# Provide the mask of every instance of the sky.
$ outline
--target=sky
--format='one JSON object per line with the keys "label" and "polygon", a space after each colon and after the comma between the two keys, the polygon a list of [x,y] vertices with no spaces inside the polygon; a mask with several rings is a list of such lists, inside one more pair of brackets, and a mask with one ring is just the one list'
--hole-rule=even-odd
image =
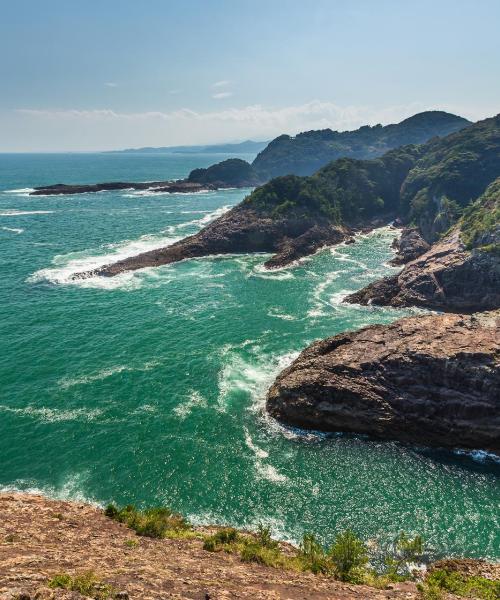
{"label": "sky", "polygon": [[269,140],[277,135],[327,127],[343,130],[369,124],[397,122],[421,110],[442,109],[476,120],[500,113],[500,0],[57,0],[0,0],[0,152],[94,151],[135,147],[202,144],[245,140]]}

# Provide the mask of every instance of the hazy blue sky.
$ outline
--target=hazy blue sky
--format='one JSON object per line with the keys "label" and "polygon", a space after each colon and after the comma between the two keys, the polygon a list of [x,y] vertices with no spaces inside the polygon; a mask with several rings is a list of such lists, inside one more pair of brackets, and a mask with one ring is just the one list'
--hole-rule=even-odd
{"label": "hazy blue sky", "polygon": [[324,127],[351,129],[365,123],[393,122],[426,108],[446,109],[476,120],[500,112],[500,0],[83,0],[0,0],[0,151],[44,151],[105,149],[153,145],[190,144],[247,139],[267,139],[282,133]]}

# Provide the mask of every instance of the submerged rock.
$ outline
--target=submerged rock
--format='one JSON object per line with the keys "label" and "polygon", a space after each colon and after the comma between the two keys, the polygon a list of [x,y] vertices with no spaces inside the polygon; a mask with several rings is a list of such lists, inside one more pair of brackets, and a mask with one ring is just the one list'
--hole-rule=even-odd
{"label": "submerged rock", "polygon": [[354,332],[341,334],[313,344],[303,351],[293,364],[282,372],[268,392],[267,409],[271,415],[283,423],[308,429],[366,434],[380,439],[394,439],[421,445],[454,448],[483,449],[500,454],[500,311],[470,316],[447,314],[403,318],[390,325],[373,325]]}

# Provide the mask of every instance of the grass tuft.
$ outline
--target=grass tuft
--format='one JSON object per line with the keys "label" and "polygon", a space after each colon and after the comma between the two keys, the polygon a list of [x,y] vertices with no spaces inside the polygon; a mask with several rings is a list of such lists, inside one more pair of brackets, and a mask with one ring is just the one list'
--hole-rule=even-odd
{"label": "grass tuft", "polygon": [[53,589],[59,588],[80,593],[84,596],[92,598],[95,600],[107,600],[115,597],[116,592],[112,586],[102,582],[91,570],[74,576],[67,573],[60,573],[53,576],[48,582],[47,586]]}
{"label": "grass tuft", "polygon": [[128,505],[122,508],[117,508],[113,503],[107,506],[104,512],[106,516],[112,519],[125,524],[136,532],[138,535],[153,538],[181,538],[196,537],[191,526],[183,516],[165,507],[155,507],[141,511],[132,505]]}

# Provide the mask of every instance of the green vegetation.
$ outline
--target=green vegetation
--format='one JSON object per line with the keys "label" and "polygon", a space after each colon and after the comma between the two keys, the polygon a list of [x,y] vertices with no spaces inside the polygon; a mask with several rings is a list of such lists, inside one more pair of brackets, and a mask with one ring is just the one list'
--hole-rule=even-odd
{"label": "green vegetation", "polygon": [[348,530],[338,534],[332,546],[329,551],[329,555],[335,567],[339,578],[344,581],[355,581],[356,579],[363,580],[363,571],[368,561],[368,555],[366,545],[352,531]]}
{"label": "green vegetation", "polygon": [[408,214],[413,221],[419,225],[427,239],[434,239],[453,224],[458,218],[462,210],[484,192],[485,188],[500,174],[500,114],[466,128],[445,138],[431,141],[425,145],[422,157],[408,175],[403,185],[401,195],[401,214]]}
{"label": "green vegetation", "polygon": [[222,184],[232,186],[252,186],[260,184],[260,179],[250,164],[243,160],[234,158],[235,159],[229,159],[213,165],[207,168],[199,168],[192,171],[188,177],[188,181],[205,184]]}
{"label": "green vegetation", "polygon": [[141,511],[131,505],[126,506],[120,509],[111,503],[105,510],[105,515],[112,519],[125,524],[132,529],[139,535],[154,538],[177,538],[196,537],[190,525],[185,518],[165,507],[155,507]]}
{"label": "green vegetation", "polygon": [[425,579],[424,583],[418,585],[421,596],[424,600],[441,600],[446,597],[446,593],[450,593],[460,597],[487,600],[498,600],[500,597],[500,581],[493,581],[480,576],[468,576],[462,573],[443,569],[439,569],[431,572]]}
{"label": "green vegetation", "polygon": [[394,580],[403,579],[408,579],[410,565],[418,564],[423,561],[424,547],[422,536],[409,537],[405,532],[401,532],[392,543],[390,548],[385,557],[385,563],[387,567],[386,573]]}
{"label": "green vegetation", "polygon": [[256,190],[244,202],[261,211],[270,212],[272,216],[283,216],[301,218],[324,218],[331,222],[353,224],[381,214],[395,214],[399,207],[401,185],[409,171],[420,157],[421,152],[420,147],[408,146],[389,152],[381,158],[365,161],[350,159],[340,159],[328,165],[309,178],[292,175],[276,178]]}
{"label": "green vegetation", "polygon": [[329,129],[304,132],[292,137],[288,135],[282,135],[274,139],[260,152],[251,165],[240,159],[231,159],[223,161],[205,169],[194,169],[187,178],[192,182],[207,183],[221,183],[238,186],[254,186],[277,177],[292,175],[305,176],[311,175],[327,164],[341,158],[364,159],[374,159],[393,149],[412,144],[422,144],[436,136],[445,136],[466,127],[469,123],[466,119],[440,111],[427,111],[404,120],[400,124],[364,126],[356,130],[340,132]]}
{"label": "green vegetation", "polygon": [[232,528],[221,529],[204,539],[204,549],[211,552],[225,552],[238,554],[243,562],[254,562],[276,568],[299,571],[309,571],[315,574],[322,574],[344,581],[358,584],[362,583],[382,588],[391,582],[411,579],[410,566],[420,558],[423,551],[423,544],[420,537],[410,538],[405,533],[400,534],[391,547],[391,551],[384,556],[385,568],[378,572],[369,566],[370,556],[366,544],[349,529],[338,534],[329,548],[325,549],[313,534],[305,534],[299,548],[281,544],[271,538],[270,529],[261,525],[256,533],[239,532]]}
{"label": "green vegetation", "polygon": [[264,150],[260,152],[252,164],[254,169],[263,181],[276,177],[292,174],[304,176],[310,175],[328,163],[343,157],[358,159],[370,159],[379,157],[388,151],[406,145],[424,143],[436,136],[445,136],[470,124],[465,119],[440,111],[429,111],[412,116],[398,124],[388,125],[363,126],[354,131],[337,132],[329,129],[304,132],[294,136],[282,135],[270,142]]}
{"label": "green vegetation", "polygon": [[[376,217],[390,218],[398,216],[419,226],[425,240],[432,242],[457,222],[468,205],[475,200],[500,173],[500,115],[467,127],[444,138],[436,138],[423,145],[399,147],[374,160],[359,160],[351,158],[342,158],[328,164],[310,176],[287,175],[275,178],[257,189],[244,200],[245,205],[275,218],[323,220],[336,224],[357,225],[364,224]],[[472,238],[494,227],[498,220],[498,204],[490,201],[487,207],[495,209],[488,215],[488,209],[466,211],[464,224],[470,228],[468,244],[473,244]],[[498,196],[498,186],[489,194]]]}
{"label": "green vegetation", "polygon": [[[424,543],[420,536],[412,537],[402,531],[385,550],[369,548],[352,530],[346,530],[338,533],[329,547],[325,548],[313,534],[305,534],[299,548],[278,542],[272,538],[270,527],[260,524],[255,532],[240,531],[231,527],[220,528],[210,535],[195,532],[183,517],[167,508],[161,507],[140,511],[130,505],[120,509],[111,503],[104,511],[107,516],[130,527],[140,535],[159,538],[202,538],[204,550],[211,552],[225,552],[238,555],[243,562],[253,562],[275,568],[297,571],[307,571],[355,584],[364,584],[383,589],[390,583],[414,579],[412,568],[424,560]],[[441,569],[432,571],[418,587],[423,600],[443,600],[446,591],[462,597],[490,600],[500,598],[500,582],[494,582],[482,577],[470,577],[458,572],[452,572]],[[49,587],[58,587],[78,592],[99,600],[112,598],[116,595],[112,587],[103,583],[90,571],[79,575],[71,576],[65,573],[55,575],[49,582]],[[138,546],[137,540],[130,539],[125,541],[125,546],[133,548]]]}
{"label": "green vegetation", "polygon": [[84,596],[93,598],[96,600],[106,600],[115,597],[116,592],[112,586],[104,583],[97,578],[93,572],[89,571],[81,574],[72,576],[66,573],[57,574],[50,579],[47,586],[53,589],[59,588],[80,593]]}
{"label": "green vegetation", "polygon": [[463,241],[468,249],[479,248],[486,251],[492,251],[500,249],[500,177],[488,186],[488,187],[483,195],[477,200],[466,208],[461,219],[461,237]]}

